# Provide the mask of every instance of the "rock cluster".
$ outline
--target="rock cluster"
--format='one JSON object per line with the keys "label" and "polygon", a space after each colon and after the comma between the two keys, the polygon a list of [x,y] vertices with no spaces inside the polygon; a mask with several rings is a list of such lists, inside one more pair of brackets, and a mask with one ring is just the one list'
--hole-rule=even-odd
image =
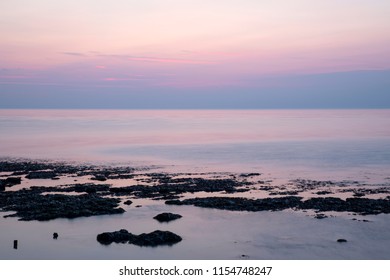
{"label": "rock cluster", "polygon": [[213,197],[186,199],[181,201],[179,200],[170,200],[166,201],[166,204],[180,205],[192,205],[200,207],[222,209],[236,211],[267,211],[265,210],[278,211],[293,208],[293,209],[306,210],[312,209],[323,212],[327,211],[346,212],[351,212],[366,215],[373,215],[383,213],[390,213],[390,200],[386,199],[351,198],[343,199],[331,197],[325,197],[311,198],[302,202],[303,197],[293,196],[288,196],[284,197],[259,199],[253,199],[229,197]]}
{"label": "rock cluster", "polygon": [[5,211],[16,211],[16,213],[5,217],[20,217],[20,220],[40,220],[38,221],[50,220],[58,218],[72,218],[108,214],[117,214],[125,212],[122,208],[118,208],[119,202],[121,200],[114,198],[104,198],[93,194],[75,195],[49,194],[43,195],[40,193],[33,190],[20,190],[22,191],[8,192],[0,192],[0,208]]}
{"label": "rock cluster", "polygon": [[181,241],[183,239],[178,235],[169,231],[163,231],[157,230],[150,233],[144,233],[137,235],[130,233],[125,229],[120,229],[122,230],[111,232],[105,232],[97,235],[97,241],[102,244],[108,245],[114,242],[117,243],[126,243],[133,244],[139,246],[149,246],[153,247],[161,245],[172,245]]}

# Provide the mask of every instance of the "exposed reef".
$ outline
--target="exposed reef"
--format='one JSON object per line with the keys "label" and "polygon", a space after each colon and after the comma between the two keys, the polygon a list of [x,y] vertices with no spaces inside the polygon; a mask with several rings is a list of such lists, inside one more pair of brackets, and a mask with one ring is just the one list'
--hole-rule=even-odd
{"label": "exposed reef", "polygon": [[328,211],[345,212],[351,212],[363,215],[374,215],[382,213],[390,214],[390,200],[388,199],[349,198],[343,200],[339,198],[331,197],[324,197],[312,198],[303,201],[303,197],[291,196],[283,197],[259,199],[254,199],[227,197],[213,197],[186,199],[181,201],[179,200],[174,200],[166,201],[166,204],[173,205],[192,205],[207,208],[212,208],[235,211],[278,211],[287,209],[304,210],[314,210],[324,212]]}
{"label": "exposed reef", "polygon": [[[136,168],[124,166],[114,166],[73,165],[66,163],[39,162],[18,160],[2,160],[0,164],[0,211],[12,211],[6,217],[18,217],[22,220],[49,220],[59,218],[72,218],[99,215],[125,213],[119,204],[130,205],[140,199],[165,200],[167,205],[186,205],[235,211],[279,211],[287,209],[317,211],[315,218],[322,219],[328,217],[318,212],[348,212],[363,215],[372,215],[390,212],[390,192],[390,182],[375,186],[371,186],[355,181],[321,181],[302,179],[291,180],[285,184],[271,185],[272,180],[259,180],[260,173],[173,173],[151,172],[151,168]],[[179,214],[163,213],[154,218],[166,222],[179,218]],[[35,182],[41,182],[45,180],[52,186],[30,186]],[[140,203],[135,206],[125,208],[132,209],[140,207]],[[69,181],[79,181],[83,182],[70,184]],[[113,184],[113,182],[121,182],[120,186]],[[338,193],[347,198],[337,197]],[[192,197],[206,195],[211,197]],[[108,183],[96,183],[107,180]]]}

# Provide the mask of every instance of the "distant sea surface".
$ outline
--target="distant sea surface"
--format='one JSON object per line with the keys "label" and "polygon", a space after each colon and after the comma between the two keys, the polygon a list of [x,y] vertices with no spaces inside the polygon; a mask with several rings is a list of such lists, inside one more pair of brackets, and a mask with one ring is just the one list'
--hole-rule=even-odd
{"label": "distant sea surface", "polygon": [[159,165],[177,168],[235,171],[244,170],[265,170],[280,172],[296,172],[313,173],[318,171],[331,173],[355,170],[384,170],[390,168],[390,110],[0,110],[0,157],[59,160],[105,164]]}

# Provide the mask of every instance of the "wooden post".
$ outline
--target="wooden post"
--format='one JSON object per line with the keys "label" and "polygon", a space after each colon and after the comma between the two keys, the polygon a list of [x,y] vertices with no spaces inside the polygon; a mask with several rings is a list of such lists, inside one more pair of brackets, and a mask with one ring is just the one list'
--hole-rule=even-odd
{"label": "wooden post", "polygon": [[18,240],[14,240],[13,244],[13,248],[16,249],[18,249]]}

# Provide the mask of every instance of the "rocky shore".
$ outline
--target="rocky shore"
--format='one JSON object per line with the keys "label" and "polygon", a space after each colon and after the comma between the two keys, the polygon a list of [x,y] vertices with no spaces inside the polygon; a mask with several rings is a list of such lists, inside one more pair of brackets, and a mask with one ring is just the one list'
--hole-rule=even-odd
{"label": "rocky shore", "polygon": [[[21,220],[37,220],[41,221],[59,218],[72,218],[123,213],[138,199],[164,200],[167,205],[189,205],[233,211],[281,211],[286,209],[301,210],[312,210],[318,213],[332,211],[353,213],[363,215],[374,215],[382,213],[390,214],[390,185],[370,186],[354,181],[335,182],[331,181],[319,181],[304,179],[295,179],[283,185],[273,185],[271,181],[266,181],[261,178],[262,174],[258,173],[173,173],[154,172],[151,168],[136,168],[125,166],[116,167],[83,165],[74,165],[66,163],[13,160],[2,160],[0,164],[0,210],[15,212],[5,217],[17,217]],[[155,219],[161,221],[169,221],[181,217],[165,214]],[[42,183],[42,181],[51,182],[50,186],[34,185],[36,181]],[[345,195],[349,193],[351,197],[341,198],[337,194]],[[381,195],[377,198],[365,197],[372,195]],[[199,193],[203,193],[202,197],[195,197]],[[210,195],[204,198],[205,193]],[[122,183],[118,187],[117,182]],[[324,217],[320,215],[316,218]]]}

